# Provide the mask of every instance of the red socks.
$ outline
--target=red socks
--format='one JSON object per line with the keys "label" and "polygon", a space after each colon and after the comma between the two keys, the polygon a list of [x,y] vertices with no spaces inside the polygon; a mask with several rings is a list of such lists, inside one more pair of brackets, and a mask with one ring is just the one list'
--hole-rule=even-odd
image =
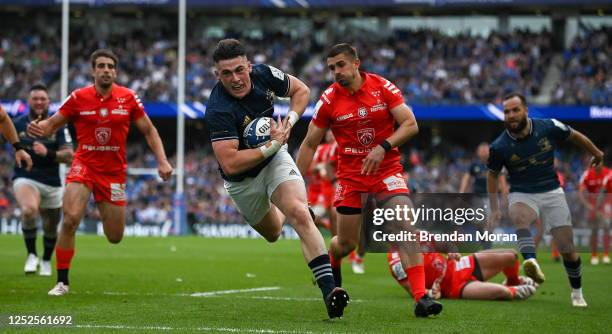
{"label": "red socks", "polygon": [[329,253],[330,263],[330,264],[332,268],[340,268],[342,260],[342,258],[338,259],[334,258],[330,251]]}
{"label": "red socks", "polygon": [[58,270],[65,269],[69,269],[70,267],[70,263],[74,255],[75,251],[74,249],[64,249],[57,247],[56,248],[56,256],[57,268]]}
{"label": "red socks", "polygon": [[426,294],[425,281],[425,275],[424,266],[421,264],[405,269],[412,292],[415,301],[417,302]]}
{"label": "red socks", "polygon": [[504,268],[503,272],[507,279],[507,283],[506,284],[510,286],[518,285],[520,284],[519,273],[520,264],[518,260],[516,260],[512,266]]}

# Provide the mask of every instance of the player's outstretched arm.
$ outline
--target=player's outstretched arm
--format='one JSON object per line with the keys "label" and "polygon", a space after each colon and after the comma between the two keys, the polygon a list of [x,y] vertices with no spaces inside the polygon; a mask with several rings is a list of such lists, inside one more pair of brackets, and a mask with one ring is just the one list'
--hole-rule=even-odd
{"label": "player's outstretched arm", "polygon": [[30,156],[21,146],[19,141],[19,137],[15,128],[7,113],[0,106],[0,132],[4,138],[10,142],[13,146],[15,150],[15,157],[17,166],[21,167],[25,164],[27,170],[29,171],[32,167],[32,160]]}
{"label": "player's outstretched arm", "polygon": [[584,150],[590,153],[593,157],[591,162],[591,166],[597,166],[603,163],[604,159],[604,154],[590,139],[580,132],[572,128],[569,138],[570,141]]}
{"label": "player's outstretched arm", "polygon": [[43,120],[38,119],[34,121],[29,123],[26,130],[27,134],[33,137],[47,137],[55,133],[59,129],[67,124],[70,118],[64,116],[60,112],[56,112],[54,115],[47,119]]}
{"label": "player's outstretched arm", "polygon": [[308,170],[312,162],[313,157],[316,151],[317,147],[321,142],[327,130],[318,127],[311,122],[309,125],[308,131],[305,138],[302,142],[299,149],[296,161],[296,164],[302,176],[303,175],[307,175]]}
{"label": "player's outstretched arm", "polygon": [[257,148],[239,150],[239,141],[235,139],[220,140],[212,142],[213,151],[218,162],[221,168],[226,175],[234,175],[242,173],[256,166],[263,161],[277,152],[282,145],[286,143],[288,134],[282,121],[279,116],[277,122],[271,122],[270,138],[271,140],[264,145]]}
{"label": "player's outstretched arm", "polygon": [[135,120],[135,125],[145,137],[149,146],[153,152],[158,163],[158,171],[159,175],[164,181],[169,179],[172,174],[173,168],[167,159],[162,142],[157,130],[147,115],[145,115]]}

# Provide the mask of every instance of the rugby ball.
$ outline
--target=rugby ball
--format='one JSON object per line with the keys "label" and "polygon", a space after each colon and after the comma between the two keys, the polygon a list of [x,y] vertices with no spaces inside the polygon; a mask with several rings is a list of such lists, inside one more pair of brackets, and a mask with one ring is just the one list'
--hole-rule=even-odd
{"label": "rugby ball", "polygon": [[246,146],[250,148],[255,148],[263,145],[270,140],[270,136],[271,124],[275,124],[274,120],[269,117],[260,117],[253,120],[248,124],[244,130],[243,135],[243,140]]}

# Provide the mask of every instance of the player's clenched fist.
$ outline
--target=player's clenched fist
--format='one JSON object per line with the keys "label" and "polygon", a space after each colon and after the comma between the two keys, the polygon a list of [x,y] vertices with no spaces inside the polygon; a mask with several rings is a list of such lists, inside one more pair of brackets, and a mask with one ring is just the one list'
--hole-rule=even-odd
{"label": "player's clenched fist", "polygon": [[173,171],[173,167],[171,165],[168,161],[164,161],[159,164],[158,171],[159,176],[165,181],[167,181],[171,176]]}

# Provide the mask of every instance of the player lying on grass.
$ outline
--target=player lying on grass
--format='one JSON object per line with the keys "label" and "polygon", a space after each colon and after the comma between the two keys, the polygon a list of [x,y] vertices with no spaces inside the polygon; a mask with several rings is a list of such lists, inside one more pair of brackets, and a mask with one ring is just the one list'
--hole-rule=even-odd
{"label": "player lying on grass", "polygon": [[[445,298],[456,299],[501,300],[526,299],[535,293],[538,286],[533,280],[527,277],[519,276],[519,263],[516,251],[509,249],[500,249],[482,251],[466,256],[462,256],[458,253],[449,253],[446,257],[439,252],[423,253],[424,260],[426,287],[430,296],[435,299]],[[392,275],[405,290],[412,294],[406,271],[403,267],[398,253],[392,248],[387,255],[389,268]],[[507,277],[503,284],[486,282],[501,272]]]}

